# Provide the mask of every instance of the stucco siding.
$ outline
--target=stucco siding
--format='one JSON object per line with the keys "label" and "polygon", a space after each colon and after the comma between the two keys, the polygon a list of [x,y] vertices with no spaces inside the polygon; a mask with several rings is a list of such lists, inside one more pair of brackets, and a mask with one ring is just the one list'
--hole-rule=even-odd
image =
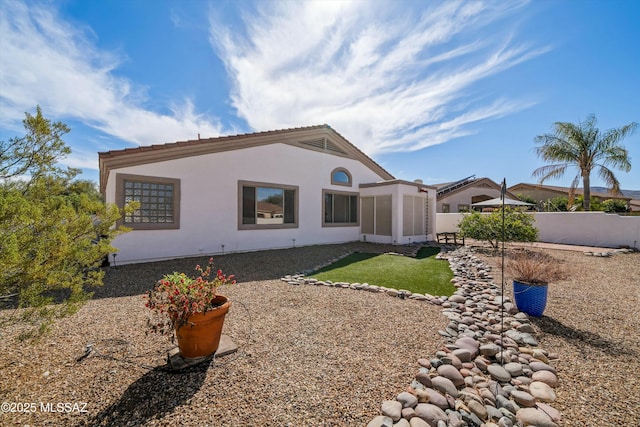
{"label": "stucco siding", "polygon": [[[435,221],[435,188],[399,182],[392,181],[373,186],[367,186],[360,189],[361,197],[376,197],[376,216],[374,223],[378,221],[377,203],[379,198],[383,202],[389,202],[391,218],[390,223],[391,230],[375,225],[375,233],[363,233],[362,239],[368,241],[379,243],[405,244],[433,240],[431,226]],[[421,227],[416,226],[417,234],[405,234],[404,220],[409,217],[413,221],[414,215],[418,215],[425,224]],[[411,205],[411,212],[405,213],[405,197],[413,198],[418,206]],[[431,203],[426,203],[428,198]]]}
{"label": "stucco siding", "polygon": [[[247,251],[315,244],[337,243],[358,240],[360,236],[359,226],[323,227],[322,190],[357,191],[359,184],[380,181],[382,178],[358,160],[276,143],[267,145],[182,158],[110,170],[105,191],[107,202],[115,203],[115,174],[121,173],[180,179],[181,194],[180,207],[180,228],[175,230],[135,230],[115,238],[113,245],[119,249],[117,257],[118,263],[127,263],[226,252]],[[238,230],[238,181],[250,181],[269,184],[294,186],[298,187],[298,228],[256,230]],[[347,169],[352,177],[352,187],[331,184],[331,172],[338,167]]]}

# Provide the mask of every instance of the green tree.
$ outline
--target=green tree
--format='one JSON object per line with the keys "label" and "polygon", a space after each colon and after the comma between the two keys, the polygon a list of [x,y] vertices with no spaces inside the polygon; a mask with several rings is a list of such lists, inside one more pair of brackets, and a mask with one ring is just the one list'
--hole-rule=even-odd
{"label": "green tree", "polygon": [[266,202],[279,206],[283,206],[283,195],[281,194],[273,194],[263,200]]}
{"label": "green tree", "polygon": [[[604,209],[604,205],[603,207],[602,203],[599,198],[595,197],[591,197],[590,204],[590,210],[593,211],[603,211]],[[584,196],[583,196],[582,200],[579,201],[580,205],[584,206]]]}
{"label": "green tree", "polygon": [[[476,212],[465,215],[458,225],[458,228],[461,235],[478,240],[487,242],[496,250],[503,237],[503,214],[502,209],[498,209],[489,214]],[[535,220],[533,215],[513,208],[506,207],[504,211],[504,242],[531,242],[536,241],[539,233],[538,229],[533,225]]]}
{"label": "green tree", "polygon": [[592,171],[596,170],[599,175],[613,194],[620,194],[619,182],[611,168],[618,169],[627,172],[631,169],[631,165],[627,150],[619,143],[627,136],[631,135],[637,127],[637,123],[633,122],[619,128],[601,131],[596,127],[597,121],[595,115],[591,114],[587,117],[586,121],[576,124],[565,122],[554,122],[554,132],[537,136],[534,141],[540,145],[535,149],[538,156],[547,162],[556,162],[556,163],[538,168],[533,173],[533,177],[539,177],[540,184],[548,179],[562,177],[569,167],[575,167],[579,170],[570,186],[569,201],[573,203],[573,196],[580,180],[582,180],[584,195],[583,210],[590,210],[590,179]]}
{"label": "green tree", "polygon": [[110,244],[111,239],[124,230],[112,227],[121,215],[116,205],[104,205],[92,182],[75,180],[78,170],[61,168],[57,163],[71,152],[61,137],[70,130],[62,123],[54,123],[44,118],[38,106],[35,117],[27,113],[24,122],[26,136],[1,143],[0,174],[0,302],[22,309],[8,320],[27,320],[33,326],[27,330],[28,335],[44,332],[54,319],[75,312],[91,295],[86,288],[102,284],[104,272],[100,268],[103,258],[116,250]]}
{"label": "green tree", "polygon": [[536,205],[538,204],[538,201],[534,198],[532,196],[520,194],[517,194],[518,199],[524,202],[529,203]]}
{"label": "green tree", "polygon": [[544,202],[544,207],[545,211],[554,211],[567,212],[569,208],[568,203],[568,198],[565,196],[558,196]]}
{"label": "green tree", "polygon": [[[0,141],[0,180],[25,176],[33,181],[42,176],[51,175],[57,176],[66,174],[70,171],[58,167],[58,162],[69,154],[71,150],[62,139],[62,136],[70,131],[69,127],[61,122],[52,122],[43,117],[41,108],[37,105],[35,117],[28,113],[23,121],[26,132],[25,136],[12,138],[8,142]],[[70,172],[78,172],[76,169]]]}
{"label": "green tree", "polygon": [[630,211],[630,209],[625,201],[620,199],[610,199],[602,202],[602,207],[605,212],[610,213],[625,213]]}

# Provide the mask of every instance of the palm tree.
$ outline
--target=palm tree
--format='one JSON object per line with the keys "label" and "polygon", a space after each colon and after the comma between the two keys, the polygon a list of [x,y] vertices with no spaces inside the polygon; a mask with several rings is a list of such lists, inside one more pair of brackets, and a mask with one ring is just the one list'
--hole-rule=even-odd
{"label": "palm tree", "polygon": [[596,126],[597,118],[592,114],[587,117],[586,121],[576,124],[565,122],[554,122],[554,133],[540,135],[535,138],[535,142],[542,145],[535,148],[537,155],[547,162],[556,162],[556,163],[538,168],[533,173],[533,177],[539,177],[541,185],[546,179],[562,177],[570,165],[577,167],[578,171],[570,186],[569,199],[571,203],[581,177],[584,191],[584,199],[583,204],[584,210],[590,210],[590,175],[595,168],[599,175],[613,194],[620,194],[620,187],[619,182],[610,168],[617,168],[627,173],[631,168],[631,164],[627,149],[618,143],[627,136],[634,132],[638,124],[633,122],[617,129],[612,129],[602,132]]}

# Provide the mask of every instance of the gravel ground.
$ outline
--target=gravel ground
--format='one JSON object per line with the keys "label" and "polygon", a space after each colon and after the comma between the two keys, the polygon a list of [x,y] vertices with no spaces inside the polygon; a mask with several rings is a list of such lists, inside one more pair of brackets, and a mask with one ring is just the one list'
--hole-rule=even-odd
{"label": "gravel ground", "polygon": [[[547,308],[542,318],[532,318],[532,322],[540,329],[539,340],[541,347],[560,355],[560,359],[555,366],[561,382],[557,390],[557,400],[552,405],[562,412],[565,426],[637,426],[640,422],[640,319],[638,308],[640,304],[640,253],[620,254],[609,257],[597,257],[587,256],[580,252],[535,249],[551,255],[560,261],[569,276],[564,280],[550,284]],[[480,257],[494,267],[494,280],[500,284],[500,258],[484,254]],[[511,285],[505,286],[506,294],[513,298]],[[511,284],[512,278],[507,275],[505,283]]]}
{"label": "gravel ground", "polygon": [[[398,248],[370,245],[351,244],[313,247],[276,251],[218,256],[215,261],[227,274],[235,273],[241,282],[222,291],[235,302],[225,322],[225,331],[240,348],[237,353],[180,373],[166,372],[166,353],[172,346],[166,337],[145,334],[147,312],[141,295],[165,272],[190,271],[200,259],[181,260],[119,267],[108,271],[104,286],[76,315],[58,322],[51,333],[38,343],[21,344],[14,341],[20,328],[11,328],[0,342],[1,364],[0,395],[5,402],[36,403],[34,413],[0,413],[0,425],[75,425],[308,426],[364,425],[380,412],[380,403],[404,390],[418,369],[417,358],[431,356],[443,344],[437,333],[444,321],[440,308],[423,302],[395,299],[376,294],[326,287],[292,286],[278,280],[284,275],[311,268],[337,255],[359,249],[389,250]],[[86,402],[85,413],[52,413],[43,411],[39,402],[54,404]],[[93,343],[94,353],[76,363],[88,343]]]}
{"label": "gravel ground", "polygon": [[[164,336],[146,335],[146,312],[141,295],[166,272],[190,270],[207,259],[176,260],[108,269],[104,287],[76,315],[58,322],[51,333],[37,343],[16,343],[19,327],[4,330],[0,346],[0,394],[2,402],[29,404],[27,413],[0,413],[0,425],[98,425],[323,426],[364,425],[379,413],[381,401],[391,399],[408,386],[418,369],[417,358],[430,357],[443,345],[437,333],[446,323],[437,306],[421,302],[389,298],[383,295],[328,287],[290,286],[278,280],[281,276],[311,268],[335,256],[354,250],[399,250],[381,245],[349,244],[219,256],[215,263],[229,274],[235,273],[241,282],[222,291],[235,302],[227,318],[224,331],[238,344],[240,352],[177,374],[166,370],[166,351],[173,346]],[[570,275],[566,280],[550,285],[550,300],[544,317],[533,321],[540,329],[540,346],[561,356],[556,366],[561,382],[555,407],[563,412],[566,426],[635,426],[640,418],[640,358],[638,302],[640,295],[640,254],[618,255],[607,259],[566,251],[547,251],[561,261]],[[78,404],[71,413],[43,411],[65,402]],[[93,343],[94,353],[77,363],[87,343]],[[499,265],[499,258],[481,255],[494,268]]]}

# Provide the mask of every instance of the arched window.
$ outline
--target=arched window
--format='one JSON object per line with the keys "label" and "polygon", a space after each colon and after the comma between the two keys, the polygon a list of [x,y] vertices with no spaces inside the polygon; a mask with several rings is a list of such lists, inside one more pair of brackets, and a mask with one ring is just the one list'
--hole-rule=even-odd
{"label": "arched window", "polygon": [[332,171],[331,176],[331,183],[335,185],[352,186],[352,178],[350,173],[344,168],[337,168]]}

